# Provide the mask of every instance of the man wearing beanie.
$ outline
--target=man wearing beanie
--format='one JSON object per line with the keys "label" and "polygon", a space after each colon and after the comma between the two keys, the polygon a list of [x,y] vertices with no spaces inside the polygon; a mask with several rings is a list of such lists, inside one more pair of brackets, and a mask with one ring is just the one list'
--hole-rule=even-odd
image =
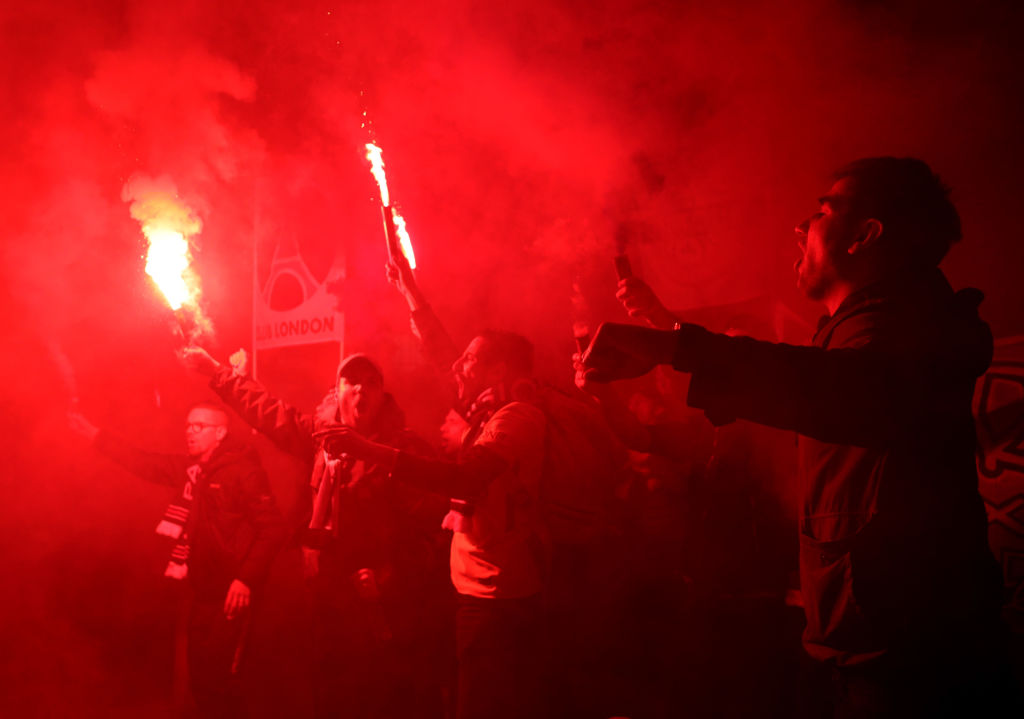
{"label": "man wearing beanie", "polygon": [[425,493],[383,482],[388,470],[341,453],[333,437],[343,427],[369,439],[419,455],[432,455],[430,446],[405,427],[404,413],[384,387],[383,376],[377,364],[364,354],[348,355],[338,367],[336,384],[312,413],[305,413],[270,395],[262,385],[234,367],[221,365],[201,348],[187,348],[184,353],[185,364],[211,377],[211,387],[225,402],[284,451],[310,464],[310,516],[303,530],[303,554],[314,603],[315,701],[317,716],[437,716],[440,708],[438,673],[429,671],[430,661],[436,668],[437,614],[446,596],[439,524],[447,504]]}

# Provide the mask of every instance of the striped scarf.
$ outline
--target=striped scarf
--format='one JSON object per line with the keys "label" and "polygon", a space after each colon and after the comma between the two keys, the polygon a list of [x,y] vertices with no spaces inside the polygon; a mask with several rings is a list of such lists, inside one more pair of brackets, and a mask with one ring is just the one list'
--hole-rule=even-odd
{"label": "striped scarf", "polygon": [[189,554],[189,539],[187,531],[187,525],[198,481],[202,471],[200,464],[196,463],[186,468],[187,479],[183,487],[180,497],[169,505],[155,530],[157,534],[177,540],[163,575],[174,579],[184,579],[187,575],[187,562]]}

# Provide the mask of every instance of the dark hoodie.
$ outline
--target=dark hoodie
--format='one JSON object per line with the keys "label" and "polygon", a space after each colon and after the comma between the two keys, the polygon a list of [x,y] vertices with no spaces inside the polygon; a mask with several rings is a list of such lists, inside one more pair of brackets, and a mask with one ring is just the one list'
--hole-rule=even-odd
{"label": "dark hoodie", "polygon": [[976,315],[982,293],[970,289],[954,293],[939,269],[932,269],[877,283],[849,296],[831,317],[823,317],[812,347],[798,347],[713,334],[691,324],[680,329],[675,368],[694,373],[687,402],[705,412],[716,425],[740,418],[799,432],[801,583],[807,621],[803,643],[813,657],[847,667],[886,655],[888,661],[911,662],[929,653],[957,651],[989,633],[998,612],[1001,586],[999,569],[987,547],[987,518],[977,486],[974,430],[971,403],[975,381],[987,369],[993,352],[990,328]]}
{"label": "dark hoodie", "polygon": [[[285,539],[286,529],[258,457],[253,449],[228,435],[213,452],[209,460],[203,463],[187,524],[190,550],[188,577],[200,597],[223,598],[231,581],[237,578],[256,591],[265,581],[273,560]],[[154,453],[138,449],[102,430],[94,443],[98,450],[142,478],[181,490],[187,479],[186,469],[196,461],[186,455]]]}

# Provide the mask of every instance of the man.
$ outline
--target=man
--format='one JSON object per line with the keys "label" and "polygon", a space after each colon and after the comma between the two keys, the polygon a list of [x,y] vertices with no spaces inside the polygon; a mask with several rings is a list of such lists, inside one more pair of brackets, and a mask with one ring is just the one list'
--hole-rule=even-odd
{"label": "man", "polygon": [[203,402],[190,408],[185,425],[187,455],[166,455],[139,450],[92,424],[78,412],[68,416],[71,428],[92,442],[96,449],[144,479],[180,489],[180,498],[169,507],[156,532],[177,540],[165,574],[176,579],[187,577],[194,594],[189,610],[187,654],[191,691],[202,716],[233,717],[245,714],[237,679],[253,595],[261,590],[273,560],[285,538],[285,526],[256,453],[228,434],[228,415],[222,406]]}
{"label": "man", "polygon": [[543,554],[538,509],[538,493],[544,454],[545,418],[543,412],[520,397],[531,390],[532,347],[526,339],[510,333],[485,332],[473,339],[453,367],[461,402],[469,408],[469,428],[459,462],[430,461],[367,439],[352,431],[338,435],[340,451],[390,469],[393,478],[459,500],[446,523],[454,531],[450,559],[451,579],[458,593],[456,632],[458,660],[457,718],[464,719],[536,716],[537,709],[540,603],[543,573]]}
{"label": "man", "polygon": [[[541,704],[553,717],[600,712],[596,707],[608,704],[607,651],[603,637],[595,637],[591,627],[606,626],[613,489],[625,464],[625,454],[598,413],[585,403],[532,378],[532,343],[517,334],[483,331],[460,353],[419,286],[406,258],[397,254],[386,267],[387,276],[408,303],[412,328],[428,361],[451,382],[455,394],[441,431],[445,448],[458,444],[459,466],[475,473],[481,447],[504,453],[514,472],[521,470],[517,453],[528,454],[530,467],[541,457],[542,478],[526,472],[519,478],[529,497],[524,517],[513,518],[520,531],[514,543],[531,562],[518,561],[519,566],[543,568],[534,598],[498,602],[467,580],[465,555],[485,557],[475,547],[477,502],[455,494],[444,526],[454,530],[451,559],[452,579],[461,596],[458,620],[459,716],[520,716]],[[498,597],[512,597],[512,582],[521,572],[504,565]],[[540,699],[534,701],[524,692],[538,683],[538,673],[545,675]],[[495,665],[493,657],[505,651],[508,666]],[[535,636],[542,621],[544,641],[539,651]],[[490,494],[489,502],[492,514],[501,508]],[[503,611],[503,607],[519,607],[519,614]],[[476,571],[489,572],[485,559]],[[444,480],[432,487],[444,492]],[[477,478],[486,486],[486,473]],[[519,696],[504,698],[510,690]]]}
{"label": "man", "polygon": [[1009,689],[999,621],[1000,576],[986,543],[986,515],[977,487],[971,400],[975,379],[984,372],[991,358],[992,338],[976,311],[982,295],[974,289],[954,293],[937,265],[960,236],[960,220],[946,189],[925,163],[915,159],[869,158],[842,167],[817,211],[796,228],[801,257],[796,264],[799,288],[828,309],[809,348],[714,334],[691,324],[672,331],[608,324],[599,330],[583,359],[589,382],[639,376],[662,363],[693,374],[687,400],[717,425],[739,418],[799,432],[801,579],[806,618],[803,644],[810,655],[832,668],[839,717],[982,716],[999,708]]}
{"label": "man", "polygon": [[447,591],[444,578],[440,523],[448,504],[436,496],[386,481],[387,467],[346,454],[336,435],[345,428],[389,447],[399,448],[415,455],[432,455],[431,447],[405,426],[404,413],[384,387],[382,371],[366,354],[352,354],[338,366],[335,388],[312,413],[305,413],[272,396],[259,382],[245,374],[243,361],[225,367],[199,347],[185,349],[184,363],[211,378],[211,388],[245,419],[283,450],[311,464],[309,520],[303,536],[303,552],[314,605],[313,643],[315,656],[314,702],[317,716],[436,717],[441,715],[441,688],[445,680],[443,654]]}

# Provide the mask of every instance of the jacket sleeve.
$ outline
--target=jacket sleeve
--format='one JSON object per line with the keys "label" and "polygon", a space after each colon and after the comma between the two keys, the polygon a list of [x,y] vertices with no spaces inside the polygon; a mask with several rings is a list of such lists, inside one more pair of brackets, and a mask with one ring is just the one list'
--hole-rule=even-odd
{"label": "jacket sleeve", "polygon": [[135,447],[104,430],[100,430],[94,441],[94,446],[98,451],[137,476],[151,482],[180,489],[185,480],[184,471],[188,463],[186,456],[145,451]]}
{"label": "jacket sleeve", "polygon": [[241,486],[247,515],[254,532],[253,542],[239,569],[238,578],[251,588],[261,585],[265,580],[275,557],[287,538],[288,531],[287,526],[274,498],[266,473],[262,468],[255,466],[248,469],[241,478]]}
{"label": "jacket sleeve", "polygon": [[399,452],[392,475],[400,481],[450,497],[471,501],[483,495],[492,481],[511,468],[515,468],[524,456],[543,453],[546,420],[542,411],[524,402],[513,402],[500,408],[484,426],[475,444],[463,453],[463,457],[457,462],[419,458],[408,452]]}
{"label": "jacket sleeve", "polygon": [[412,312],[411,321],[413,333],[420,341],[422,350],[428,362],[443,374],[450,371],[453,363],[460,355],[459,350],[439,319],[430,306],[424,306]]}
{"label": "jacket sleeve", "polygon": [[[449,498],[412,483],[394,483],[393,495],[394,501],[401,514],[426,527],[435,528],[440,522],[450,507]],[[432,446],[412,431],[404,430],[394,447],[411,456],[428,460],[436,459],[437,454]]]}
{"label": "jacket sleeve", "polygon": [[474,446],[470,448],[459,462],[419,457],[406,451],[399,451],[392,474],[393,478],[410,486],[449,497],[471,501],[484,494],[490,483],[508,469],[509,463],[493,451],[485,447]]}
{"label": "jacket sleeve", "polygon": [[222,367],[214,376],[209,386],[227,405],[233,409],[251,426],[269,438],[284,451],[305,460],[310,457],[315,447],[312,436],[313,428],[312,416],[301,412],[285,402],[270,395],[269,391],[259,382],[249,377],[240,377],[234,374],[229,367]]}
{"label": "jacket sleeve", "polygon": [[[852,320],[844,329],[845,339],[837,350],[787,345],[716,334],[690,324],[677,331],[678,344],[673,367],[693,374],[687,402],[703,411],[714,424],[722,424],[740,418],[799,433],[825,442],[870,447],[885,447],[923,435],[922,428],[959,426],[949,415],[961,405],[950,398],[962,392],[970,393],[978,368],[971,358],[979,352],[964,353],[961,348],[933,343],[915,347],[896,344],[873,330],[869,316]],[[929,441],[942,442],[945,438],[932,435]]]}

